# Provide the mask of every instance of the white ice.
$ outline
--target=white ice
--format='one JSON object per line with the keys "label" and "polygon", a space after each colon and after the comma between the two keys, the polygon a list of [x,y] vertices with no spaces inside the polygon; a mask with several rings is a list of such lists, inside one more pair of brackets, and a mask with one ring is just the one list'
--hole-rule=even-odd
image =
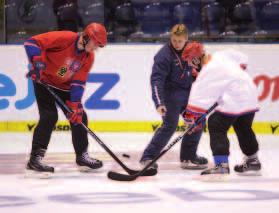
{"label": "white ice", "polygon": [[[199,171],[180,170],[179,157],[179,143],[159,161],[159,175],[152,177],[141,177],[132,182],[118,182],[110,180],[106,177],[107,172],[112,169],[124,172],[94,140],[90,137],[90,155],[103,160],[105,166],[100,171],[92,173],[79,173],[75,166],[70,133],[54,133],[51,140],[45,161],[49,164],[55,166],[57,172],[49,179],[24,178],[24,167],[30,150],[32,134],[15,133],[11,134],[1,133],[0,138],[0,213],[12,212],[29,213],[53,212],[78,213],[85,212],[96,213],[103,212],[142,213],[146,212],[157,213],[169,212],[202,213],[220,212],[227,213],[247,212],[258,213],[262,212],[271,213],[279,213],[279,145],[278,136],[266,135],[258,135],[260,146],[259,155],[263,165],[262,176],[252,177],[237,176],[233,171],[233,166],[237,163],[241,162],[242,158],[235,135],[229,135],[231,142],[231,149],[230,164],[232,173],[226,182],[204,182],[200,180]],[[112,151],[116,153],[123,162],[132,168],[139,168],[138,160],[141,153],[151,138],[152,134],[134,133],[96,133]],[[199,154],[208,157],[212,161],[208,135],[204,134],[199,147]],[[123,158],[123,153],[130,154],[130,158]]]}

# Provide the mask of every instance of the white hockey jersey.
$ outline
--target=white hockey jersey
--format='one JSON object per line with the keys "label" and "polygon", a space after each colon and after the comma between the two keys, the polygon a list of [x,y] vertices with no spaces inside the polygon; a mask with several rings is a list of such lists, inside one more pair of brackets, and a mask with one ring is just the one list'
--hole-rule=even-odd
{"label": "white hockey jersey", "polygon": [[239,115],[251,112],[259,111],[258,100],[258,94],[256,86],[251,78],[244,70],[240,68],[240,64],[247,64],[248,57],[242,53],[235,50],[230,50],[230,49],[214,53],[210,61],[202,68],[202,69],[196,80],[192,86],[187,108],[192,111],[201,112],[205,111],[216,102],[218,103],[217,111],[230,115]]}

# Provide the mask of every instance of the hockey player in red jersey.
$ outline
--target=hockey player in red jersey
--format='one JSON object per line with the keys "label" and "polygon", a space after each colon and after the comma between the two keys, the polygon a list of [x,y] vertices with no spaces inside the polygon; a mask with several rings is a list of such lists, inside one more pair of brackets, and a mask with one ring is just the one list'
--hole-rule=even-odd
{"label": "hockey player in red jersey", "polygon": [[72,136],[72,140],[76,156],[76,163],[82,169],[97,169],[102,167],[102,162],[96,159],[90,158],[87,151],[88,145],[88,139],[86,130],[80,124],[82,121],[86,126],[88,122],[87,116],[84,110],[81,101],[84,91],[87,78],[94,61],[94,50],[100,47],[104,47],[107,42],[107,35],[105,27],[101,24],[97,23],[90,23],[81,34],[76,33],[69,31],[57,31],[36,35],[27,40],[24,45],[30,64],[30,69],[26,76],[33,80],[34,89],[40,117],[38,124],[34,131],[32,143],[32,148],[29,160],[27,164],[27,169],[38,172],[53,173],[55,168],[46,165],[41,162],[47,149],[53,129],[58,119],[56,104],[58,104],[46,88],[39,83],[42,82],[50,86],[63,101],[72,109],[73,113],[67,113],[64,108],[60,106],[66,116],[70,121]]}

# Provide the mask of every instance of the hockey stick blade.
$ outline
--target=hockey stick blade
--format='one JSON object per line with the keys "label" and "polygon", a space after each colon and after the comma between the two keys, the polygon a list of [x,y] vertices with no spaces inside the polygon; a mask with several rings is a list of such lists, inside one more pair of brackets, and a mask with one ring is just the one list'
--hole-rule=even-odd
{"label": "hockey stick blade", "polygon": [[[132,181],[136,179],[140,176],[148,176],[143,174],[147,173],[145,172],[150,172],[150,174],[154,174],[149,176],[153,176],[157,174],[157,169],[152,168],[149,166],[151,166],[162,156],[170,149],[169,147],[173,146],[175,143],[180,140],[183,136],[180,136],[175,140],[176,142],[173,142],[171,146],[170,144],[167,148],[163,150],[150,162],[140,171],[137,173],[132,175],[128,175],[116,172],[110,171],[108,173],[107,177],[111,179],[111,180],[122,181]],[[186,132],[187,132],[191,129],[189,128]]]}
{"label": "hockey stick blade", "polygon": [[[143,174],[140,175],[143,176],[155,176],[157,174],[157,170],[155,169],[148,169],[150,170],[146,170]],[[134,170],[127,168],[126,169],[127,173],[130,175],[134,175],[139,173],[140,172],[142,171],[138,170]],[[111,176],[114,176],[114,174],[119,174],[119,173],[111,171],[108,172],[108,177]],[[109,173],[113,173],[110,175],[109,174]],[[113,179],[112,177],[111,179]]]}
{"label": "hockey stick blade", "polygon": [[[191,134],[192,130],[204,120],[209,113],[215,109],[218,105],[216,102],[215,104],[208,109],[202,116],[198,118],[194,124],[193,124],[188,128],[179,136],[175,138],[172,142],[168,144],[166,148],[164,149],[150,162],[140,171],[137,173],[133,175],[128,175],[110,171],[107,176],[111,179],[113,180],[120,181],[132,181],[137,179],[138,177],[143,175],[146,171],[150,170],[150,167],[160,158],[168,151],[187,134]],[[156,172],[157,174],[157,169]]]}
{"label": "hockey stick blade", "polygon": [[[109,179],[115,180],[118,181],[131,181],[135,180],[138,176],[138,173],[140,173],[140,171],[137,172],[132,175],[128,175],[119,173],[113,171],[109,171],[107,175]],[[157,173],[157,169],[151,169],[153,168],[147,170],[142,174],[139,176],[155,176]]]}
{"label": "hockey stick blade", "polygon": [[109,171],[107,175],[108,178],[112,180],[121,181],[131,181],[135,180],[138,176],[136,174],[132,175],[128,175],[115,172],[111,171]]}

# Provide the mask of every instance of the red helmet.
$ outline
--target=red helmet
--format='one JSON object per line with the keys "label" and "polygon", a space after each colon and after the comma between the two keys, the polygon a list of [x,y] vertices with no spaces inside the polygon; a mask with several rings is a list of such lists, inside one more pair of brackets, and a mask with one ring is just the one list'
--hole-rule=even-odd
{"label": "red helmet", "polygon": [[185,61],[192,61],[194,57],[195,58],[201,58],[205,53],[204,48],[202,44],[196,41],[194,41],[188,44],[187,45],[183,51],[182,55],[182,59]]}
{"label": "red helmet", "polygon": [[107,43],[107,33],[105,28],[102,24],[96,23],[92,23],[88,25],[87,26],[84,31],[84,35],[89,37],[87,38],[91,40],[94,42],[100,47],[104,47]]}

